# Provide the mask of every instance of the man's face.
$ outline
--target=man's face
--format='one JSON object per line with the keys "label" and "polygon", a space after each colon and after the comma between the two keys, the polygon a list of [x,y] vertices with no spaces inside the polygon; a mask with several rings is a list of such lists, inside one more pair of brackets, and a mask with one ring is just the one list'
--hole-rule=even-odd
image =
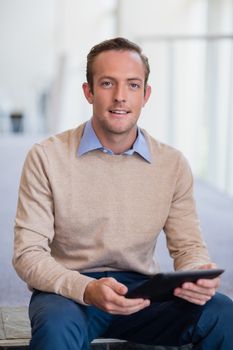
{"label": "man's face", "polygon": [[130,51],[121,51],[111,50],[99,54],[95,59],[93,66],[93,93],[91,92],[87,83],[83,84],[84,93],[87,99],[93,106],[93,123],[94,127],[98,132],[99,136],[109,134],[126,134],[135,133],[137,121],[141,112],[142,108],[148,100],[150,93],[150,87],[144,87],[145,73],[144,65],[140,57],[136,52]]}

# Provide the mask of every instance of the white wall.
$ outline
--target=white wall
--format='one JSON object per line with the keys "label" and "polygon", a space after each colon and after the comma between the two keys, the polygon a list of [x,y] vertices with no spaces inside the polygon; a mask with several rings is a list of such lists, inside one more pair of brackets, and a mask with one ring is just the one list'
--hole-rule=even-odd
{"label": "white wall", "polygon": [[[116,0],[100,0],[97,7],[96,1],[92,0],[79,1],[75,0],[65,1],[67,0],[59,0],[56,7],[56,12],[55,16],[56,20],[56,53],[57,57],[61,56],[65,57],[64,75],[61,82],[62,88],[62,93],[56,97],[54,102],[57,113],[53,113],[50,119],[56,118],[56,123],[55,120],[50,128],[58,131],[73,127],[79,123],[90,118],[91,114],[90,106],[86,102],[82,94],[81,86],[85,78],[85,72],[86,56],[92,46],[98,42],[112,37],[116,34],[116,23],[115,14]],[[56,130],[54,127],[55,122],[56,124]]]}
{"label": "white wall", "polygon": [[[150,59],[151,71],[150,82],[152,86],[152,93],[151,98],[144,111],[140,124],[147,129],[156,137],[182,150],[190,161],[194,174],[203,178],[220,189],[233,194],[233,173],[232,169],[233,145],[233,113],[232,102],[233,60],[233,0],[227,0],[148,0],[144,1],[136,0],[121,0],[120,5],[120,34],[128,37],[139,42]],[[206,40],[211,35],[231,35],[232,39],[218,40]]]}
{"label": "white wall", "polygon": [[168,34],[184,34],[203,33],[205,30],[205,13],[207,5],[206,1],[200,0],[147,0],[143,1],[139,0],[120,0],[120,34],[129,36],[131,38],[135,38],[145,36],[151,36],[157,34],[165,35]]}
{"label": "white wall", "polygon": [[[116,30],[115,11],[116,0],[98,0],[98,7],[95,0],[71,0],[67,1],[63,0],[0,0],[0,40],[1,44],[0,65],[0,107],[8,113],[15,110],[23,111],[25,115],[25,129],[29,132],[36,132],[44,127],[38,106],[39,97],[42,92],[50,92],[50,102],[46,125],[50,132],[56,132],[75,125],[87,117],[90,112],[82,96],[80,87],[85,77],[85,60],[87,52],[97,42],[113,36]],[[4,126],[0,126],[0,131],[4,127],[6,132],[9,127],[4,121]]]}
{"label": "white wall", "polygon": [[[143,113],[143,117],[140,122],[141,126],[147,129],[156,137],[162,141],[173,145],[181,149],[186,155],[191,162],[194,171],[198,172],[200,165],[199,157],[202,150],[197,147],[192,147],[197,140],[193,137],[190,141],[190,134],[193,136],[200,123],[200,106],[196,103],[190,111],[190,100],[196,92],[199,86],[203,87],[203,67],[200,68],[204,53],[202,45],[198,43],[191,45],[184,42],[178,42],[163,40],[166,36],[187,35],[200,35],[206,33],[207,25],[207,2],[200,0],[167,0],[163,1],[155,0],[148,0],[144,1],[136,0],[122,0],[120,3],[120,34],[127,36],[133,40],[139,41],[149,58],[151,68],[150,83],[152,86],[152,93],[151,98]],[[196,73],[197,69],[202,69],[201,75]],[[193,74],[186,74],[191,70]],[[190,95],[190,89],[194,92]],[[195,66],[195,71],[191,68]]]}
{"label": "white wall", "polygon": [[15,110],[23,111],[26,117],[25,126],[27,130],[37,130],[39,126],[37,107],[37,101],[38,93],[47,86],[54,72],[54,50],[52,49],[54,45],[54,0],[42,0],[38,1],[32,0],[10,0],[0,0],[0,48],[1,52],[0,57],[0,106],[3,106],[9,112]]}
{"label": "white wall", "polygon": [[[223,35],[233,34],[233,0],[73,0],[0,0],[0,130],[9,130],[9,126],[6,122],[6,114],[14,110],[23,110],[25,117],[25,127],[27,132],[36,132],[46,130],[51,134],[74,126],[90,117],[91,111],[82,94],[81,85],[85,78],[85,68],[86,54],[93,45],[102,40],[118,35],[127,37],[138,42],[150,58],[151,74],[152,96],[141,117],[140,125],[150,131],[152,135],[181,149],[189,159],[195,174],[201,176],[219,188],[233,194],[233,107],[232,103],[233,69],[233,52],[232,41],[210,42],[203,40],[168,40],[168,37],[181,36]],[[40,95],[50,93],[46,110],[46,122],[39,107]]]}

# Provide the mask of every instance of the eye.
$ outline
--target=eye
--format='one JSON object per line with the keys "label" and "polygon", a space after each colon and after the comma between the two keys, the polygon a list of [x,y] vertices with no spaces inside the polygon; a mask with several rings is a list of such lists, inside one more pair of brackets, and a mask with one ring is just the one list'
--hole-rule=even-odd
{"label": "eye", "polygon": [[130,87],[134,90],[136,90],[140,88],[141,87],[140,84],[136,83],[130,83]]}
{"label": "eye", "polygon": [[112,86],[112,82],[110,81],[103,81],[101,82],[101,86],[103,86],[105,88],[110,88]]}

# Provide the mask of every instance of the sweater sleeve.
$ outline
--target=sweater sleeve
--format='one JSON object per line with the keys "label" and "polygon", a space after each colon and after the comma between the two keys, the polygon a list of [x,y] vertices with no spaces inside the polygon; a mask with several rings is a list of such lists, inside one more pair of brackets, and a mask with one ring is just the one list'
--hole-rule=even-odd
{"label": "sweater sleeve", "polygon": [[84,304],[83,296],[86,286],[92,279],[79,273],[78,271],[69,270],[56,261],[51,255],[50,245],[53,240],[55,234],[54,223],[54,208],[53,195],[50,184],[48,171],[49,165],[48,160],[42,145],[36,144],[29,152],[26,158],[23,169],[20,183],[17,212],[16,215],[13,264],[19,276],[32,288],[47,292],[53,292],[74,300],[79,303]]}
{"label": "sweater sleeve", "polygon": [[167,220],[164,227],[164,231],[166,235],[167,245],[171,256],[174,260],[174,266],[175,270],[184,270],[197,268],[201,265],[208,263],[210,259],[205,243],[202,238],[198,219],[196,211],[193,193],[193,176],[190,168],[185,158],[181,154],[178,170],[176,176],[176,184]]}

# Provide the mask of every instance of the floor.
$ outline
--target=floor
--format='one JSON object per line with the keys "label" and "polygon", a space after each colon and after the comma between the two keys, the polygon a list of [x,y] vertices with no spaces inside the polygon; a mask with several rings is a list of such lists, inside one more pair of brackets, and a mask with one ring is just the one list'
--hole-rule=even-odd
{"label": "floor", "polygon": [[[179,349],[174,347],[165,348],[163,347],[159,347],[147,346],[139,345],[131,343],[128,343],[123,345],[121,344],[108,345],[100,344],[96,344],[91,346],[91,349],[94,350],[190,350],[192,349],[188,346],[180,347]],[[7,347],[1,348],[0,346],[0,349],[7,350],[27,350],[30,348],[26,347],[15,347],[5,348]]]}

